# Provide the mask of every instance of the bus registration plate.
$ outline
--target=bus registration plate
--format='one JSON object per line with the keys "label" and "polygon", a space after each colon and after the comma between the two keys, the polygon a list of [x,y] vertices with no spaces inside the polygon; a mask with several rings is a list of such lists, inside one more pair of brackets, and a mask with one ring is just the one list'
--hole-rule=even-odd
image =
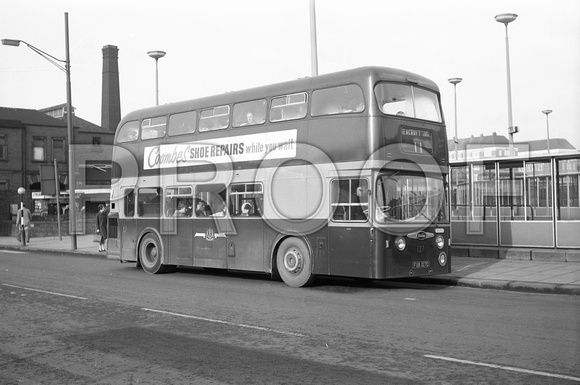
{"label": "bus registration plate", "polygon": [[412,264],[412,268],[414,269],[425,268],[429,268],[430,266],[430,261],[413,261]]}

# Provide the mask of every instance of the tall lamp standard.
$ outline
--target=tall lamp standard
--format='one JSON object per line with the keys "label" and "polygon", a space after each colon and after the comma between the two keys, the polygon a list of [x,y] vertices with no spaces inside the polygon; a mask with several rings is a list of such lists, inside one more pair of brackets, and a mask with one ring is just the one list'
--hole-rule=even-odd
{"label": "tall lamp standard", "polygon": [[159,98],[158,77],[158,60],[166,55],[166,52],[157,50],[153,51],[151,51],[147,52],[148,56],[149,56],[155,59],[156,69],[156,77],[155,75],[156,83],[156,104],[158,107],[159,103]]}
{"label": "tall lamp standard", "polygon": [[550,155],[550,144],[549,125],[549,120],[548,115],[554,111],[551,110],[543,110],[542,113],[546,115],[547,136],[547,147],[548,155]]}
{"label": "tall lamp standard", "polygon": [[518,128],[513,126],[512,109],[511,84],[510,68],[509,49],[508,26],[509,23],[514,21],[519,15],[511,13],[498,14],[500,15],[495,16],[496,21],[505,25],[505,29],[506,33],[505,37],[506,45],[506,61],[507,83],[508,112],[508,123],[509,143],[509,147],[510,155],[514,155],[514,151],[513,134],[518,132]]}
{"label": "tall lamp standard", "polygon": [[[63,60],[57,58],[22,40],[6,39],[1,40],[3,45],[12,46],[19,46],[21,42],[27,45],[27,46],[66,74],[67,113],[67,133],[69,145],[68,150],[69,194],[69,224],[71,239],[71,250],[76,250],[77,246],[76,229],[76,196],[75,189],[76,185],[74,151],[74,136],[72,120],[71,74],[70,67],[69,37],[68,18],[68,12],[64,12],[65,26],[65,44],[66,58]],[[58,63],[64,63],[64,65]]]}
{"label": "tall lamp standard", "polygon": [[455,132],[454,136],[455,152],[455,159],[457,162],[458,158],[458,131],[457,126],[458,128],[457,121],[457,102],[456,87],[462,80],[462,78],[451,78],[447,80],[454,86],[454,95],[455,113],[454,111],[455,117]]}
{"label": "tall lamp standard", "polygon": [[315,0],[310,0],[310,29],[311,51],[311,76],[318,76],[318,60],[317,41],[316,18],[316,14],[315,10],[316,8],[315,4]]}

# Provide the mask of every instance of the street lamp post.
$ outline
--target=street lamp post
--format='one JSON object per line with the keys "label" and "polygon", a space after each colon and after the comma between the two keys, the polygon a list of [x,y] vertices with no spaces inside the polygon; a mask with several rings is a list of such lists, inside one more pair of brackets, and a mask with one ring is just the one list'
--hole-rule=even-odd
{"label": "street lamp post", "polygon": [[458,131],[457,126],[458,128],[457,121],[457,102],[456,87],[462,80],[462,78],[451,78],[447,80],[454,86],[454,103],[455,113],[454,111],[455,117],[455,131],[454,135],[455,153],[455,159],[457,162],[458,158]]}
{"label": "street lamp post", "polygon": [[156,75],[155,77],[156,81],[156,104],[158,107],[159,103],[159,97],[158,76],[158,60],[166,55],[166,52],[157,50],[153,51],[150,51],[146,53],[151,57],[155,59],[156,69],[155,71]]}
{"label": "street lamp post", "polygon": [[507,83],[508,114],[508,123],[509,143],[509,147],[510,155],[514,155],[514,151],[513,134],[518,132],[518,128],[513,126],[512,109],[511,83],[510,68],[509,49],[508,26],[509,23],[514,21],[519,15],[511,13],[498,14],[500,15],[495,16],[496,21],[505,25],[505,29],[506,33],[505,37],[506,45],[506,61]]}
{"label": "street lamp post", "polygon": [[310,29],[311,51],[311,76],[318,76],[318,61],[317,40],[316,17],[315,8],[316,10],[315,0],[310,0]]}
{"label": "street lamp post", "polygon": [[549,120],[548,116],[551,112],[552,114],[552,110],[543,110],[542,113],[546,115],[547,136],[547,151],[549,156],[550,154],[550,142],[549,125]]}
{"label": "street lamp post", "polygon": [[[69,192],[69,225],[71,240],[71,250],[76,250],[77,246],[76,231],[76,196],[75,189],[76,185],[74,147],[74,136],[72,120],[72,112],[71,78],[70,63],[69,40],[68,15],[68,11],[64,13],[65,21],[65,41],[66,59],[62,60],[55,57],[28,43],[22,40],[6,39],[1,40],[3,45],[10,46],[19,46],[21,42],[27,45],[27,46],[66,74],[67,113],[67,134],[69,143],[68,154]],[[64,65],[58,63],[64,63]]]}

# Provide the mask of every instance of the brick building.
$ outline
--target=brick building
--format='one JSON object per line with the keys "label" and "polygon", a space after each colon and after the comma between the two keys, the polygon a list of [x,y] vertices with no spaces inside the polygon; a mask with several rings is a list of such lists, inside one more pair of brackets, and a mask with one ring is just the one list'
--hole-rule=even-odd
{"label": "brick building", "polygon": [[[68,203],[68,141],[66,117],[66,104],[39,110],[0,107],[0,220],[13,220],[14,207],[20,200],[17,190],[20,186],[26,189],[24,200],[35,216],[45,216],[49,214],[56,214],[56,197],[45,197],[41,196],[40,165],[52,165],[56,162],[61,191],[61,201],[63,209]],[[73,122],[75,153],[75,167],[77,202],[80,208],[84,206],[90,211],[101,201],[108,201],[110,184],[111,150],[115,133],[73,115]]]}

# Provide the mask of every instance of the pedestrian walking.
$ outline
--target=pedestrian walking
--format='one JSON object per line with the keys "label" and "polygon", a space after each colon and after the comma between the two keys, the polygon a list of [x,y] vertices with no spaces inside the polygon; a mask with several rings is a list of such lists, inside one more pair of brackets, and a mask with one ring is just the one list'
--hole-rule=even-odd
{"label": "pedestrian walking", "polygon": [[27,244],[30,240],[30,230],[32,218],[30,210],[26,207],[24,203],[22,203],[22,207],[18,211],[16,223],[19,233],[18,240],[20,241],[20,237],[24,236]]}
{"label": "pedestrian walking", "polygon": [[105,244],[107,237],[107,221],[109,209],[103,204],[99,204],[98,208],[99,210],[96,217],[97,221],[97,231],[100,235],[99,252],[105,252],[106,250]]}

